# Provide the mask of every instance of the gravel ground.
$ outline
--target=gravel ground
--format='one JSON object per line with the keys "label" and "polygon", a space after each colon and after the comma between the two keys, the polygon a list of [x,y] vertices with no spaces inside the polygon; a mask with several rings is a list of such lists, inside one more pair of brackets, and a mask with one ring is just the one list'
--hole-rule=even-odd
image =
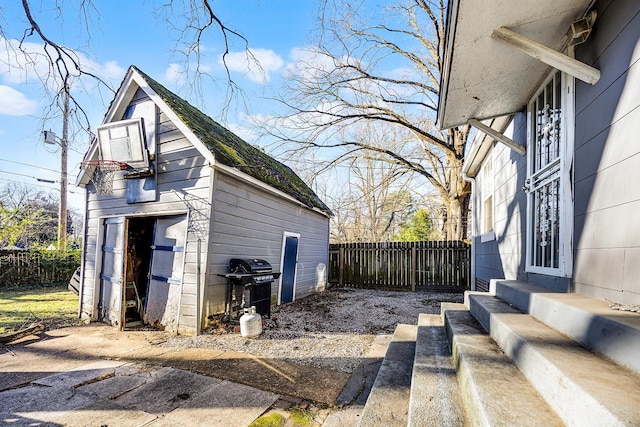
{"label": "gravel ground", "polygon": [[232,332],[232,328],[222,324],[215,324],[198,337],[175,336],[168,339],[162,346],[213,348],[228,351],[244,352],[264,357],[346,372],[352,372],[364,356],[376,334],[391,334],[399,323],[416,324],[419,313],[439,314],[441,302],[462,302],[462,293],[403,292],[349,289],[332,289],[272,309],[272,318],[264,321],[263,333],[257,338],[249,339]]}

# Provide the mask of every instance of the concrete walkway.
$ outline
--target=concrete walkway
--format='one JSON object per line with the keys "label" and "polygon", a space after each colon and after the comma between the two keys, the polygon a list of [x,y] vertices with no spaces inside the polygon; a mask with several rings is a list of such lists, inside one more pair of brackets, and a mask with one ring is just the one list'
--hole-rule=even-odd
{"label": "concrete walkway", "polygon": [[50,331],[43,337],[0,348],[0,424],[20,425],[173,426],[179,425],[246,426],[262,414],[276,412],[283,414],[292,407],[307,410],[314,406],[312,425],[321,426],[329,413],[321,404],[333,405],[350,378],[350,374],[255,357],[247,354],[199,348],[174,348],[157,346],[166,336],[161,332],[120,332],[104,325],[89,325]]}

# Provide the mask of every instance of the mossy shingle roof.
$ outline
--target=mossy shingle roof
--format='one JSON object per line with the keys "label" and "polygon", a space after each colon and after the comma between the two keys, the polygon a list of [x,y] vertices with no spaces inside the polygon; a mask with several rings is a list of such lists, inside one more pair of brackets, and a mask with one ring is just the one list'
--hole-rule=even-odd
{"label": "mossy shingle roof", "polygon": [[216,160],[223,164],[237,169],[293,197],[308,207],[319,209],[327,214],[331,214],[330,210],[320,199],[309,186],[304,183],[291,169],[242,139],[187,102],[141,71],[134,67],[150,86],[177,115],[183,122],[215,156]]}

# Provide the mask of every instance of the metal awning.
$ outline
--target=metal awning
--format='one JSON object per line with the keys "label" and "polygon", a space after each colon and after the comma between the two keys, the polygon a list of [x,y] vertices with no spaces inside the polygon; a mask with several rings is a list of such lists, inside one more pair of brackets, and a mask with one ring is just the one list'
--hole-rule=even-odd
{"label": "metal awning", "polygon": [[[567,32],[573,22],[586,16],[594,0],[541,0],[531,1],[495,0],[449,0],[448,9],[447,41],[438,112],[438,126],[445,129],[465,124],[471,119],[481,120],[510,114],[521,111],[550,68],[545,62],[523,52],[523,48],[513,47],[522,40],[514,40],[512,45],[505,42],[503,35],[517,37],[521,36],[525,43],[540,44],[551,50],[551,54],[564,50],[567,45]],[[576,62],[579,69],[583,65],[572,59],[567,59]],[[589,66],[584,65],[585,71],[592,71]],[[501,27],[508,29],[500,34]]]}

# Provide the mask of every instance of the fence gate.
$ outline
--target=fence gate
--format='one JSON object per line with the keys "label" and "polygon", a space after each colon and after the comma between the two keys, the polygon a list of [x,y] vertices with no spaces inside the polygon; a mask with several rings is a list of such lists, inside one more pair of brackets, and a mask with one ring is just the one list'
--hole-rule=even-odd
{"label": "fence gate", "polygon": [[396,289],[413,291],[417,289],[459,292],[470,288],[470,244],[462,241],[424,241],[419,242],[346,243],[348,244],[330,244],[329,282],[347,287]]}

